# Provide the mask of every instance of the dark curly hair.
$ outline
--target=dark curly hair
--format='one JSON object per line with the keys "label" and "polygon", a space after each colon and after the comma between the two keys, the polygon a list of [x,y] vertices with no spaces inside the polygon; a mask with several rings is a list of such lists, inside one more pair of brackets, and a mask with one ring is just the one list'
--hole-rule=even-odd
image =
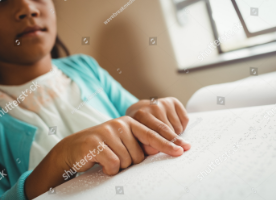
{"label": "dark curly hair", "polygon": [[56,58],[60,58],[61,56],[60,50],[63,50],[66,56],[69,56],[70,54],[70,53],[68,49],[61,40],[58,35],[57,35],[54,47],[53,48],[51,51],[51,55],[53,59]]}

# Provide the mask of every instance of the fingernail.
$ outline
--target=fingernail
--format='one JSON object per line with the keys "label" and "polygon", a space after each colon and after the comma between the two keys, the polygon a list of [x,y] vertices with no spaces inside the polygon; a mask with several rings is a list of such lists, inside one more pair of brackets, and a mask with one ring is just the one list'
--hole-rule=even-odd
{"label": "fingernail", "polygon": [[191,147],[191,145],[189,141],[182,139],[184,138],[179,138],[179,142],[180,140],[182,144],[181,146],[185,152],[186,151],[189,150]]}
{"label": "fingernail", "polygon": [[181,148],[183,147],[177,145],[173,143],[172,143],[174,150],[179,150]]}
{"label": "fingernail", "polygon": [[185,143],[189,143],[187,141],[180,137],[177,139],[181,142],[187,144]]}
{"label": "fingernail", "polygon": [[184,138],[179,137],[179,140],[185,143],[189,144],[191,143],[187,140],[182,139]]}
{"label": "fingernail", "polygon": [[185,143],[190,144],[191,144],[190,141],[186,140],[184,140]]}

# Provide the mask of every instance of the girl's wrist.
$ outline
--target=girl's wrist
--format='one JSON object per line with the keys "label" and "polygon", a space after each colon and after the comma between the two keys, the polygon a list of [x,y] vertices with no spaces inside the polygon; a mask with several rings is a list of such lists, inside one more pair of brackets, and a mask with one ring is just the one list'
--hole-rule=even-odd
{"label": "girl's wrist", "polygon": [[33,171],[26,180],[25,183],[25,193],[28,199],[33,199],[40,195],[61,184],[65,182],[65,181],[62,176],[63,173],[66,168],[66,165],[64,165],[63,159],[61,156],[61,152],[59,155],[59,146],[58,148],[54,147]]}

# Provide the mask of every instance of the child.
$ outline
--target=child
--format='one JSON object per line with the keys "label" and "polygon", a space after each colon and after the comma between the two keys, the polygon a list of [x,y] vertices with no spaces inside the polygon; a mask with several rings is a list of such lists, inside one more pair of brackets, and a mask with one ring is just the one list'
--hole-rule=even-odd
{"label": "child", "polygon": [[190,149],[190,145],[177,136],[184,131],[189,119],[182,104],[176,98],[165,98],[159,99],[157,104],[152,105],[149,100],[139,100],[129,93],[90,57],[82,54],[59,58],[58,47],[66,49],[57,36],[56,17],[53,12],[54,6],[52,0],[0,0],[0,6],[0,118],[0,194],[1,200],[19,200],[32,199],[74,177],[77,172],[84,172],[97,163],[103,167],[103,172],[109,175],[113,175],[133,164],[141,163],[144,159],[144,155],[153,155],[160,151],[173,156],[180,156],[185,151]]}

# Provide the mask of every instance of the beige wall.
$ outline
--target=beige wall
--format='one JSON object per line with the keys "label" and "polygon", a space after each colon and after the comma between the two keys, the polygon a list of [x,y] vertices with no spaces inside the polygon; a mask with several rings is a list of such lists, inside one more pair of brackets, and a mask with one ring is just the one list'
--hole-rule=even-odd
{"label": "beige wall", "polygon": [[[172,96],[177,97],[184,105],[195,91],[202,87],[207,85],[232,81],[247,77],[249,73],[249,67],[259,67],[259,74],[276,71],[276,59],[275,55],[247,61],[200,70],[192,71],[188,74],[181,74],[177,73],[177,65],[163,17],[161,8],[158,0],[137,0],[121,13],[106,25],[102,23],[127,2],[126,0],[54,0],[56,5],[58,22],[58,32],[61,37],[70,50],[71,54],[82,53],[90,55],[95,58],[104,69],[105,69],[128,90],[138,98],[149,98],[154,96],[161,97]],[[149,46],[149,37],[154,37],[158,37],[157,46]],[[90,45],[81,45],[82,37],[90,37]]]}

